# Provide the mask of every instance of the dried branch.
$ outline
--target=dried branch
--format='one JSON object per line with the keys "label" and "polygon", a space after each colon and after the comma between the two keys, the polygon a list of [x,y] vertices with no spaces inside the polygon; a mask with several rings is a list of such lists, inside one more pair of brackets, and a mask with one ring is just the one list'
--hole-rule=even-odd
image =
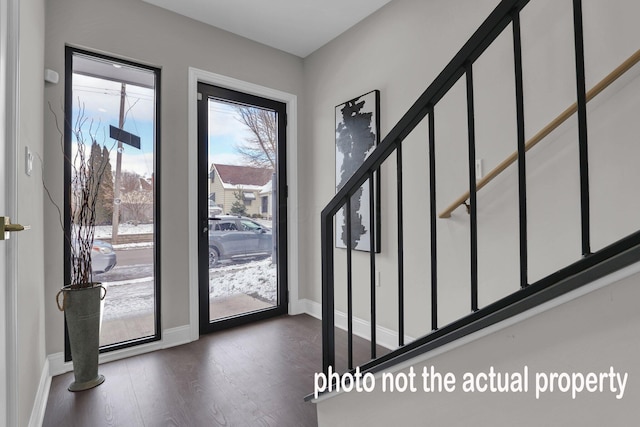
{"label": "dried branch", "polygon": [[102,179],[107,168],[108,158],[102,157],[99,164],[94,164],[87,143],[97,144],[96,136],[101,126],[86,117],[84,104],[79,103],[79,111],[73,125],[69,127],[76,142],[76,152],[70,155],[64,151],[64,133],[61,129],[57,116],[49,103],[49,108],[55,119],[56,125],[60,138],[64,161],[69,163],[71,167],[71,179],[69,189],[69,196],[70,204],[69,209],[71,224],[69,229],[65,229],[62,219],[62,209],[54,200],[44,180],[43,185],[49,199],[58,211],[60,221],[66,241],[69,245],[71,254],[71,268],[70,287],[75,288],[91,287],[93,280],[91,253],[95,234],[96,206],[99,191]]}
{"label": "dried branch", "polygon": [[239,121],[248,127],[252,134],[252,137],[246,139],[244,145],[236,145],[236,151],[244,157],[249,165],[257,167],[275,169],[276,165],[277,141],[277,128],[276,115],[273,111],[257,108],[239,106],[235,108],[239,115]]}

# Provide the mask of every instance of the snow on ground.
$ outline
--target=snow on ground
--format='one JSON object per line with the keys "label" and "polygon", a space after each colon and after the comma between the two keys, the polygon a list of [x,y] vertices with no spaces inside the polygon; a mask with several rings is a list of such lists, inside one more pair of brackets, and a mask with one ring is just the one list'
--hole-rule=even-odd
{"label": "snow on ground", "polygon": [[[125,223],[119,224],[118,233],[119,235],[132,234],[149,234],[154,232],[154,223],[146,224],[141,224],[135,225]],[[112,226],[110,225],[95,226],[95,238],[99,239],[106,238],[110,238],[112,234]],[[273,220],[256,219],[252,219],[260,224],[269,228],[273,228]]]}
{"label": "snow on ground", "polygon": [[[119,224],[118,235],[131,234],[148,234],[153,233],[154,229],[154,224],[144,224],[134,225],[125,223],[123,224]],[[110,238],[112,234],[112,225],[106,225],[102,226],[95,226],[95,238],[99,239],[106,238]]]}
{"label": "snow on ground", "polygon": [[154,281],[152,276],[151,278],[135,279],[128,281],[125,286],[117,286],[123,283],[114,282],[110,283],[105,283],[107,291],[104,303],[103,320],[110,320],[123,319],[153,313],[155,297],[154,292]]}
{"label": "snow on ground", "polygon": [[118,244],[113,245],[114,250],[115,249],[137,249],[152,248],[154,244],[153,242],[144,242],[140,243]]}
{"label": "snow on ground", "polygon": [[221,297],[241,293],[259,298],[274,303],[277,301],[277,270],[276,265],[272,263],[271,258],[263,260],[225,266],[210,269],[209,277],[210,289],[210,298]]}
{"label": "snow on ground", "polygon": [[[125,268],[118,267],[102,276],[100,280],[107,289],[104,312],[105,320],[114,319],[123,319],[129,317],[152,313],[154,308],[154,278],[150,274],[151,265],[132,265]],[[276,266],[269,258],[264,260],[236,263],[210,269],[210,299],[229,296],[241,293],[275,304],[277,300]]]}

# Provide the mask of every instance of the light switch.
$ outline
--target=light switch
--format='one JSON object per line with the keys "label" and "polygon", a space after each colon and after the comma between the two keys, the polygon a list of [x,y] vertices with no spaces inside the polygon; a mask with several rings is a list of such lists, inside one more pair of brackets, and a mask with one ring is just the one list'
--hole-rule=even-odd
{"label": "light switch", "polygon": [[25,147],[25,171],[26,175],[31,176],[31,175],[33,168],[33,155],[29,148],[30,147]]}

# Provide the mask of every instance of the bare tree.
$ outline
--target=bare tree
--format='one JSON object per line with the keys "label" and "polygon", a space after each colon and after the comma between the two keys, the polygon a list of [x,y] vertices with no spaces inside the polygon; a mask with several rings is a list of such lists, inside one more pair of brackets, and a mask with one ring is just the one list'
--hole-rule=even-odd
{"label": "bare tree", "polygon": [[259,108],[239,106],[235,108],[238,113],[240,122],[246,125],[253,135],[246,139],[244,144],[236,146],[237,152],[242,155],[250,166],[275,169],[276,165],[277,141],[277,124],[275,112]]}
{"label": "bare tree", "polygon": [[121,176],[120,188],[123,193],[127,193],[140,190],[141,188],[141,181],[142,177],[135,172],[129,171],[124,171]]}
{"label": "bare tree", "polygon": [[126,213],[129,218],[136,224],[145,222],[149,219],[147,215],[153,203],[153,192],[146,190],[136,190],[129,192],[123,193],[121,197],[121,203],[123,210],[123,214]]}

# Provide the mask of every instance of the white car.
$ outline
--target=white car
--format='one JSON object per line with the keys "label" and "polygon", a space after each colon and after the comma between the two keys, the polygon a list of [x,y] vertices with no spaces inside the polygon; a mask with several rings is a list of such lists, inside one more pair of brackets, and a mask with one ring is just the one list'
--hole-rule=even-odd
{"label": "white car", "polygon": [[94,274],[99,274],[109,272],[116,264],[116,254],[111,244],[100,240],[94,240],[91,254],[92,262],[92,270]]}
{"label": "white car", "polygon": [[214,201],[210,200],[209,199],[208,204],[209,217],[214,217],[222,214],[223,212],[222,208],[220,206],[216,205]]}

